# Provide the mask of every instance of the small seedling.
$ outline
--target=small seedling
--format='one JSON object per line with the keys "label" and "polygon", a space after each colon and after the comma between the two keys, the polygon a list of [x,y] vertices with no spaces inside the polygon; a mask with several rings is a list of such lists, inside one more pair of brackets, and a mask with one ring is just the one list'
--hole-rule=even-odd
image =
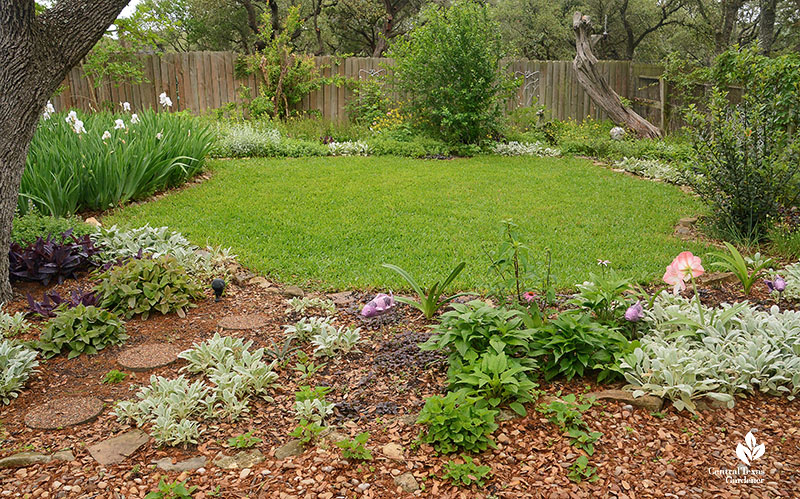
{"label": "small seedling", "polygon": [[475,464],[473,458],[463,454],[461,456],[465,463],[457,463],[451,460],[445,466],[446,472],[442,478],[449,479],[456,485],[470,486],[475,483],[480,487],[484,486],[486,478],[491,474],[491,468],[488,466],[479,466]]}
{"label": "small seedling", "polygon": [[252,447],[261,442],[262,440],[259,438],[252,436],[252,430],[245,433],[234,437],[229,438],[227,442],[229,447],[240,449],[244,449]]}
{"label": "small seedling", "polygon": [[342,454],[345,459],[368,460],[372,459],[371,451],[365,447],[365,444],[369,438],[369,432],[362,432],[352,439],[346,439],[335,443],[336,446],[342,449]]}
{"label": "small seedling", "polygon": [[582,455],[577,458],[575,462],[571,465],[567,476],[572,481],[576,483],[580,483],[585,480],[591,482],[595,482],[598,478],[596,475],[596,468],[588,464],[588,457]]}
{"label": "small seedling", "polygon": [[182,482],[166,482],[164,477],[162,477],[159,482],[157,491],[150,492],[145,497],[145,499],[192,499],[192,494],[197,487],[193,486],[187,488],[186,481]]}
{"label": "small seedling", "polygon": [[128,376],[128,374],[115,369],[113,369],[108,372],[104,375],[103,383],[110,384],[116,384],[121,382],[125,380]]}

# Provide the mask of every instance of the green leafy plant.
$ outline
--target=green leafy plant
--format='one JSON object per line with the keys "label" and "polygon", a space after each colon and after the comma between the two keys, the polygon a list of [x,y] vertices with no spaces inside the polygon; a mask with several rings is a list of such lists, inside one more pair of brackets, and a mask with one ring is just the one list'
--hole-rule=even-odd
{"label": "green leafy plant", "polygon": [[185,309],[196,306],[191,301],[201,298],[203,294],[202,288],[190,279],[185,270],[173,257],[164,256],[153,259],[134,259],[121,266],[110,269],[96,278],[99,282],[96,288],[100,301],[101,307],[117,311],[124,311],[125,316],[129,318],[139,314],[146,320],[154,310],[163,314],[175,312],[181,317],[185,317]]}
{"label": "green leafy plant", "polygon": [[570,379],[576,376],[583,376],[587,370],[599,370],[598,380],[602,381],[621,374],[618,364],[621,356],[638,346],[638,342],[630,342],[618,331],[595,321],[588,315],[580,311],[562,312],[557,318],[535,330],[530,355],[538,360],[547,380],[560,376]]}
{"label": "green leafy plant", "polygon": [[364,461],[372,459],[371,451],[364,446],[369,438],[369,432],[362,432],[354,437],[353,439],[344,439],[334,444],[342,450],[342,454],[345,459],[352,459]]}
{"label": "green leafy plant", "polygon": [[431,5],[420,12],[420,23],[406,38],[393,43],[389,57],[395,60],[393,68],[395,85],[408,99],[406,107],[417,125],[437,137],[452,143],[475,144],[498,132],[502,114],[501,103],[517,85],[503,70],[502,59],[504,55],[498,26],[492,18],[488,7],[477,2],[467,1],[452,4],[449,8]]}
{"label": "green leafy plant", "polygon": [[719,261],[712,262],[712,266],[721,270],[733,273],[742,285],[745,294],[749,295],[752,287],[766,269],[773,265],[774,261],[770,258],[764,258],[759,251],[752,257],[743,257],[736,247],[727,242],[723,242],[729,252],[725,253],[717,252],[711,254]]}
{"label": "green leafy plant", "polygon": [[103,383],[110,384],[116,384],[121,382],[125,380],[128,376],[128,374],[115,369],[112,369],[106,373],[103,379]]}
{"label": "green leafy plant", "polygon": [[[65,216],[81,211],[102,211],[132,200],[142,199],[161,189],[180,185],[196,175],[203,168],[203,162],[214,143],[211,131],[190,115],[145,110],[138,112],[135,121],[132,115],[101,112],[76,115],[67,122],[67,113],[58,113],[40,122],[32,141],[21,180],[18,210],[23,215],[32,204],[43,214]],[[115,120],[122,120],[123,127],[115,128]],[[83,122],[76,133],[77,121]]]}
{"label": "green leafy plant", "polygon": [[558,426],[561,431],[565,431],[569,428],[585,428],[585,423],[582,418],[582,414],[592,406],[592,402],[580,399],[574,394],[568,394],[561,397],[559,392],[559,397],[546,404],[542,404],[536,407],[538,411],[547,416],[548,420]]}
{"label": "green leafy plant", "polygon": [[261,439],[252,435],[253,431],[248,431],[248,432],[229,438],[227,442],[228,446],[232,448],[243,449],[250,448],[262,442]]}
{"label": "green leafy plant", "polygon": [[419,309],[425,317],[430,319],[440,308],[456,298],[466,293],[461,293],[444,298],[441,297],[452,282],[462,271],[467,263],[463,262],[456,266],[447,278],[441,284],[437,282],[427,289],[422,288],[410,274],[400,267],[390,264],[383,263],[383,267],[393,270],[403,277],[417,294],[419,298],[419,301],[397,296],[395,300],[413,307]]}
{"label": "green leafy plant", "polygon": [[64,346],[69,350],[68,358],[73,358],[83,354],[95,354],[107,346],[123,343],[128,338],[123,323],[115,313],[92,306],[85,306],[81,304],[73,308],[59,307],[56,311],[56,316],[50,320],[40,336],[37,346],[46,358],[60,354]]}
{"label": "green leafy plant", "polygon": [[73,234],[79,237],[96,232],[96,228],[83,222],[79,217],[56,217],[43,214],[34,205],[24,214],[17,212],[14,216],[11,235],[11,241],[25,247],[34,242],[40,237],[46,240],[49,235],[55,237],[71,229]]}
{"label": "green leafy plant", "polygon": [[588,464],[588,457],[581,454],[573,463],[570,467],[567,475],[570,480],[576,483],[580,483],[583,481],[595,482],[598,478],[596,475],[596,468]]}
{"label": "green leafy plant", "polygon": [[536,274],[533,270],[533,261],[529,247],[521,242],[517,233],[518,226],[510,220],[503,220],[503,239],[496,249],[488,253],[491,263],[489,268],[497,277],[497,281],[493,287],[493,295],[502,303],[523,304],[523,293],[532,289],[530,282],[535,279]]}
{"label": "green leafy plant", "polygon": [[491,473],[491,467],[484,465],[480,466],[476,464],[472,458],[462,453],[461,458],[464,462],[460,463],[454,460],[448,461],[445,465],[445,472],[443,478],[451,480],[455,485],[471,486],[473,484],[483,487],[487,478]]}
{"label": "green leafy plant", "polygon": [[470,452],[483,451],[496,445],[490,436],[497,428],[495,421],[496,411],[486,408],[486,402],[476,397],[468,397],[456,392],[451,392],[444,397],[434,396],[428,398],[416,422],[427,426],[420,436],[420,440],[433,446],[436,451],[445,454],[454,452],[460,449]]}
{"label": "green leafy plant", "polygon": [[633,302],[633,293],[634,289],[630,279],[620,277],[612,270],[601,275],[591,274],[588,281],[577,285],[577,292],[569,303],[593,312],[598,320],[604,323],[614,324],[619,322],[627,309]]}
{"label": "green leafy plant", "polygon": [[452,304],[452,310],[441,315],[440,323],[433,328],[434,333],[429,340],[419,346],[423,350],[442,350],[448,353],[450,368],[447,374],[451,377],[464,370],[464,365],[475,364],[485,355],[505,353],[526,367],[535,367],[535,362],[527,357],[533,337],[533,326],[540,324],[540,316],[527,314],[524,310],[510,309],[503,307],[493,307],[480,300],[474,300],[466,304]]}
{"label": "green leafy plant", "polygon": [[31,326],[31,324],[25,319],[25,315],[20,312],[16,312],[13,316],[4,311],[0,310],[0,338],[4,337],[8,338],[28,332]]}
{"label": "green leafy plant", "polygon": [[302,445],[306,445],[316,439],[326,428],[316,421],[310,421],[306,419],[301,419],[298,424],[298,425],[289,435],[299,440]]}
{"label": "green leafy plant", "polygon": [[198,488],[195,486],[187,486],[188,479],[182,482],[175,481],[173,482],[167,482],[163,476],[159,482],[157,490],[149,493],[145,496],[145,499],[191,499],[193,496],[193,492]]}
{"label": "green leafy plant", "polygon": [[293,353],[300,349],[300,346],[293,346],[292,343],[295,337],[289,336],[284,339],[283,343],[279,346],[272,340],[270,340],[271,346],[270,348],[265,349],[265,353],[266,357],[274,359],[280,364],[283,365],[287,361]]}
{"label": "green leafy plant", "polygon": [[308,357],[308,355],[301,351],[297,355],[298,361],[293,369],[300,374],[301,379],[304,380],[309,378],[325,367],[328,363],[315,364],[313,360]]}
{"label": "green leafy plant", "polygon": [[567,428],[567,434],[570,440],[571,445],[586,452],[591,457],[594,453],[594,443],[598,441],[602,436],[602,432],[591,432],[581,428],[574,428]]}
{"label": "green leafy plant", "polygon": [[534,401],[533,391],[539,386],[529,379],[526,372],[532,369],[522,365],[515,359],[509,357],[503,352],[498,353],[486,353],[477,361],[464,367],[462,371],[455,374],[451,379],[451,388],[455,390],[463,390],[467,395],[483,397],[493,408],[509,401],[509,407],[522,416],[526,415],[526,410],[523,404]]}

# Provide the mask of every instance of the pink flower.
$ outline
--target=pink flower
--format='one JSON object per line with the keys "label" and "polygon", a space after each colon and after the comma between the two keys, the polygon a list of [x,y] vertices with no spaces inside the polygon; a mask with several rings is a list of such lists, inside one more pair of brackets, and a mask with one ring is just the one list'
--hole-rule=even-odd
{"label": "pink flower", "polygon": [[678,255],[666,269],[663,279],[667,284],[673,285],[673,293],[677,294],[686,289],[686,282],[703,274],[705,271],[701,264],[701,258],[694,256],[690,251],[684,251]]}
{"label": "pink flower", "polygon": [[536,295],[533,291],[528,291],[523,294],[523,298],[526,302],[530,303],[535,301],[536,299]]}

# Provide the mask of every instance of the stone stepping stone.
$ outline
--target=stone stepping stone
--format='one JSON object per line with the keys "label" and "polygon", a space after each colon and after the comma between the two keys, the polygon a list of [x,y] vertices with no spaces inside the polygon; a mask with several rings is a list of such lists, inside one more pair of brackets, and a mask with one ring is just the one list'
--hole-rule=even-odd
{"label": "stone stepping stone", "polygon": [[98,443],[88,447],[88,451],[97,462],[103,465],[108,465],[120,463],[149,441],[149,435],[140,429],[135,429]]}
{"label": "stone stepping stone", "polygon": [[132,371],[145,371],[169,365],[178,360],[178,354],[183,350],[176,345],[165,343],[152,343],[138,346],[125,350],[118,356],[117,361],[123,368]]}
{"label": "stone stepping stone", "polygon": [[25,417],[25,424],[29,427],[35,429],[53,430],[85,423],[92,421],[103,411],[103,403],[100,399],[92,397],[66,397],[49,401],[29,411]]}
{"label": "stone stepping stone", "polygon": [[247,315],[233,315],[225,317],[220,321],[219,325],[222,329],[231,330],[247,330],[260,328],[266,326],[269,322],[268,316],[264,314],[249,314]]}
{"label": "stone stepping stone", "polygon": [[229,470],[251,468],[265,460],[263,453],[256,449],[245,451],[241,451],[231,456],[222,456],[214,460],[214,464],[220,468]]}
{"label": "stone stepping stone", "polygon": [[206,464],[206,458],[202,456],[192,458],[172,464],[172,458],[166,457],[153,462],[157,467],[163,471],[170,472],[186,472],[195,470],[204,467]]}

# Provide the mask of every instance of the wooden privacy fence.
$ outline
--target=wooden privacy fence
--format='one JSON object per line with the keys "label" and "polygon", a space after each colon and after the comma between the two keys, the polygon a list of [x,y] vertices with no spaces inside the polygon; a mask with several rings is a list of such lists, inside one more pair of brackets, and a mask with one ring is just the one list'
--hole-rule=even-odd
{"label": "wooden privacy fence", "polygon": [[[230,52],[190,52],[142,56],[145,81],[140,84],[121,84],[117,86],[105,80],[94,93],[81,68],[74,68],[63,82],[62,91],[52,99],[57,110],[77,108],[89,111],[99,107],[118,106],[120,102],[129,102],[134,109],[159,108],[158,94],[166,92],[173,101],[173,110],[189,110],[198,114],[230,103],[245,104],[250,96],[258,96],[258,81],[254,75],[240,80],[234,77],[234,64],[237,54]],[[546,106],[553,118],[564,120],[569,118],[580,120],[588,116],[600,120],[608,118],[606,113],[598,109],[580,86],[573,71],[571,61],[547,61],[511,60],[508,70],[520,78],[521,84],[516,96],[509,103],[509,110],[537,103]],[[601,61],[598,66],[612,88],[621,96],[632,101],[637,111],[662,129],[669,128],[666,89],[661,77],[662,66],[624,61]],[[316,57],[317,64],[324,67],[323,76],[339,75],[354,80],[363,80],[387,74],[392,64],[392,59],[353,57],[334,63],[336,59],[329,56]],[[324,117],[335,121],[347,119],[345,104],[354,96],[352,90],[345,86],[326,85],[304,98],[297,109],[318,112]]]}

